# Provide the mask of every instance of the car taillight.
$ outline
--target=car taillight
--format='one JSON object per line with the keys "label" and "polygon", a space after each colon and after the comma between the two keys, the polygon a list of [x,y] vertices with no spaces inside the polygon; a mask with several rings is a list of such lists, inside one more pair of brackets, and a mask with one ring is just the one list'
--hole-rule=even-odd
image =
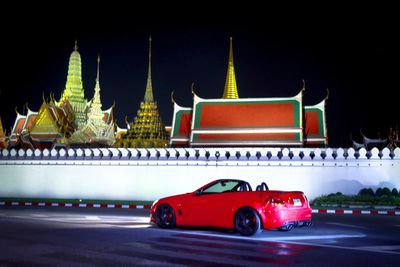
{"label": "car taillight", "polygon": [[272,198],[268,200],[268,203],[275,206],[283,206],[285,203],[285,201],[279,198]]}

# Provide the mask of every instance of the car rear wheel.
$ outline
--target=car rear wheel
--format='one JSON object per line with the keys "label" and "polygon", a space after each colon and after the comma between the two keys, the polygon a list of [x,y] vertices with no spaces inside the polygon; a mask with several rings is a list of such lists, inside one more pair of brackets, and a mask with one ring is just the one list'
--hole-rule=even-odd
{"label": "car rear wheel", "polygon": [[156,210],[156,224],[161,228],[171,228],[175,227],[176,219],[174,211],[172,207],[166,204],[162,204],[158,206]]}
{"label": "car rear wheel", "polygon": [[258,214],[254,209],[247,207],[243,208],[241,208],[236,214],[234,220],[234,224],[236,232],[237,231],[242,235],[246,236],[250,236],[261,232],[262,231],[261,226],[261,221]]}

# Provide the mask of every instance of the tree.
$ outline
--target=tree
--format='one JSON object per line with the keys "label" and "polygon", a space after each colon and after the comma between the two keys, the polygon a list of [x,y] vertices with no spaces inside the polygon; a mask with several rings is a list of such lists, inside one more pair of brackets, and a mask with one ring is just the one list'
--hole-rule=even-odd
{"label": "tree", "polygon": [[393,188],[391,192],[391,195],[394,197],[399,197],[399,193],[397,189],[395,188]]}
{"label": "tree", "polygon": [[391,190],[389,188],[385,187],[384,189],[383,187],[382,194],[384,196],[391,196]]}
{"label": "tree", "polygon": [[360,196],[374,196],[374,193],[372,189],[370,188],[364,188],[360,190],[358,194]]}

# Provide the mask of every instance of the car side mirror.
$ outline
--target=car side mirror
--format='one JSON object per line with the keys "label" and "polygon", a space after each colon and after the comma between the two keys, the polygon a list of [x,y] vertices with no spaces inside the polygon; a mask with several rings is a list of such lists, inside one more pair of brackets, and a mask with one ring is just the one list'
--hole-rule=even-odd
{"label": "car side mirror", "polygon": [[201,194],[201,190],[196,190],[194,194],[194,196],[200,196]]}

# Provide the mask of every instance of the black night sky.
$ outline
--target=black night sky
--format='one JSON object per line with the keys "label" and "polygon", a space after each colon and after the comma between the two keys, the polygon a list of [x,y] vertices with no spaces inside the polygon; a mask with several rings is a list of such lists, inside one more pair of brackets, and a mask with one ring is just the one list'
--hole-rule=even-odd
{"label": "black night sky", "polygon": [[253,6],[230,10],[223,7],[192,5],[179,10],[166,6],[156,8],[151,6],[89,7],[75,6],[71,4],[52,8],[22,11],[11,6],[8,10],[9,15],[1,18],[1,35],[2,67],[0,89],[0,116],[8,132],[15,119],[15,106],[21,114],[27,101],[31,110],[38,110],[42,101],[42,92],[47,96],[54,91],[57,101],[65,85],[69,57],[77,38],[82,61],[83,82],[86,98],[90,99],[94,92],[97,53],[101,55],[100,80],[103,109],[110,107],[115,99],[117,124],[125,128],[124,120],[125,116],[132,121],[143,98],[147,76],[148,37],[152,36],[153,90],[164,124],[171,125],[173,112],[170,94],[174,90],[176,102],[183,106],[192,106],[191,83],[195,82],[196,92],[202,98],[217,98],[222,96],[227,66],[229,36],[233,37],[236,78],[240,97],[284,97],[296,95],[301,88],[301,79],[306,81],[304,105],[318,104],[326,95],[328,87],[330,91],[327,109],[328,136],[331,147],[350,146],[350,133],[360,143],[360,128],[369,138],[386,137],[389,128],[400,124],[399,97],[399,63],[398,19],[393,7],[332,7],[295,8],[291,10]]}

